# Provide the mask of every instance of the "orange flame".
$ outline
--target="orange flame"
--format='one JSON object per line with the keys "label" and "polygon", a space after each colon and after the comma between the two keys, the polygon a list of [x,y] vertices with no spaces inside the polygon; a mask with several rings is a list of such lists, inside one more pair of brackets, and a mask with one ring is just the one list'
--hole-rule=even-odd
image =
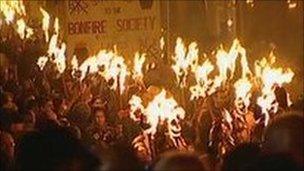
{"label": "orange flame", "polygon": [[189,68],[194,71],[197,66],[198,62],[198,51],[197,44],[194,42],[191,43],[188,48],[188,52],[187,54],[187,49],[184,44],[181,38],[179,36],[176,41],[175,54],[173,57],[174,63],[172,66],[173,71],[175,72],[176,78],[180,87],[185,87],[186,85],[186,76],[187,78]]}
{"label": "orange flame", "polygon": [[255,65],[256,75],[256,76],[260,78],[263,84],[262,90],[262,94],[257,100],[257,104],[262,108],[262,112],[265,116],[265,127],[268,123],[270,118],[269,113],[271,112],[276,113],[278,109],[278,102],[276,101],[275,92],[274,94],[275,89],[275,85],[281,86],[285,83],[289,83],[291,82],[294,75],[293,71],[289,68],[285,69],[281,68],[275,68],[271,65],[275,62],[275,57],[272,52],[270,55],[270,62],[269,62],[264,58],[260,61],[256,61]]}
{"label": "orange flame", "polygon": [[[18,0],[14,1],[2,0],[4,1],[0,1],[0,14],[2,13],[4,17],[4,19],[8,25],[15,23],[17,25],[16,30],[16,31],[19,35],[21,39],[23,39],[31,37],[33,34],[33,29],[26,25],[25,19],[24,18],[26,15],[25,7],[22,0]],[[1,25],[2,21],[0,18],[0,27]]]}
{"label": "orange flame", "polygon": [[[49,47],[47,53],[48,53],[47,57],[48,57],[56,64],[57,70],[60,72],[58,73],[62,73],[65,71],[66,67],[66,58],[65,54],[66,50],[66,45],[65,43],[61,43],[61,45],[58,41],[59,33],[59,22],[58,18],[56,18],[54,24],[54,29],[55,31],[51,38],[49,42]],[[45,61],[44,59],[43,61]]]}
{"label": "orange flame", "polygon": [[40,10],[43,16],[42,23],[42,29],[44,30],[45,34],[45,39],[47,43],[49,40],[49,33],[48,31],[50,23],[49,24],[50,16],[43,8],[40,8]]}
{"label": "orange flame", "polygon": [[130,113],[130,118],[134,120],[135,121],[139,121],[140,119],[141,118],[137,117],[135,113],[138,111],[143,112],[144,110],[144,106],[142,104],[142,99],[139,97],[135,95],[133,95],[129,101],[130,109],[131,110]]}
{"label": "orange flame", "polygon": [[21,16],[25,16],[26,14],[25,7],[23,3],[23,1],[19,0],[12,1],[8,0],[3,0],[1,1],[0,2],[0,11],[3,15],[7,24],[11,24],[14,20],[17,14]]}
{"label": "orange flame", "polygon": [[165,42],[164,37],[161,37],[160,42],[160,48],[162,52],[161,54],[161,58],[165,57],[164,56],[163,49],[164,51]]}
{"label": "orange flame", "polygon": [[42,57],[39,57],[37,61],[37,65],[39,66],[40,70],[44,70],[43,69],[46,64],[48,60],[48,57],[44,56],[40,56]]}
{"label": "orange flame", "polygon": [[20,18],[22,19],[17,20],[16,25],[17,23],[17,30],[16,30],[20,37],[22,39],[31,37],[33,34],[33,29],[27,26],[24,20],[25,19]]}
{"label": "orange flame", "polygon": [[[119,86],[119,91],[122,95],[125,89],[125,85],[126,77],[129,73],[123,57],[118,55],[112,51],[107,52],[106,50],[101,50],[96,56],[92,56],[88,58],[80,65],[79,69],[81,72],[81,80],[85,78],[85,75],[87,72],[92,73],[98,73],[103,76],[106,80],[107,81],[113,80],[113,84],[109,88],[116,90]],[[104,68],[101,72],[100,68]]]}
{"label": "orange flame", "polygon": [[247,110],[250,104],[250,99],[251,95],[250,91],[252,87],[252,85],[248,79],[249,78],[246,77],[239,79],[234,85],[236,97],[235,98],[235,106],[238,112],[240,113],[247,113]]}
{"label": "orange flame", "polygon": [[207,92],[209,87],[212,82],[212,80],[208,78],[208,76],[214,69],[214,67],[208,59],[202,64],[203,65],[197,67],[195,73],[196,85],[190,87],[191,95],[190,99],[193,100],[193,99],[197,99],[200,97],[205,97],[207,96]]}
{"label": "orange flame", "polygon": [[[149,128],[145,130],[145,132],[152,135],[152,137],[154,136],[157,131],[157,126],[161,123],[166,122],[167,124],[168,133],[171,140],[174,142],[174,139],[181,136],[181,131],[180,120],[184,119],[185,115],[185,113],[184,109],[177,104],[173,97],[168,97],[167,92],[163,89],[160,93],[155,96],[154,96],[153,100],[149,102],[147,106],[145,107],[141,104],[142,100],[137,96],[133,96],[129,102],[130,106],[131,104],[131,109],[132,113],[137,110],[141,110],[142,113],[146,116],[147,122],[150,126]],[[134,114],[132,114],[130,118],[134,118]]]}
{"label": "orange flame", "polygon": [[72,76],[73,76],[76,70],[77,71],[79,68],[79,66],[77,57],[74,55],[72,58],[71,62],[72,70],[72,74],[71,72]]}
{"label": "orange flame", "polygon": [[241,45],[239,41],[235,39],[228,52],[225,51],[221,45],[220,49],[216,53],[216,65],[218,69],[219,73],[214,79],[208,79],[208,75],[214,70],[214,66],[207,60],[201,67],[196,64],[191,65],[192,71],[195,75],[196,80],[197,84],[194,86],[190,87],[191,95],[191,100],[196,99],[200,97],[204,97],[215,92],[227,79],[233,79],[236,65],[236,61],[239,55],[241,59],[242,73],[242,79],[252,74],[249,68],[245,49]]}
{"label": "orange flame", "polygon": [[142,69],[146,58],[145,59],[145,54],[140,55],[138,52],[135,55],[134,60],[134,64],[132,72],[132,78],[135,80],[142,81],[143,77]]}

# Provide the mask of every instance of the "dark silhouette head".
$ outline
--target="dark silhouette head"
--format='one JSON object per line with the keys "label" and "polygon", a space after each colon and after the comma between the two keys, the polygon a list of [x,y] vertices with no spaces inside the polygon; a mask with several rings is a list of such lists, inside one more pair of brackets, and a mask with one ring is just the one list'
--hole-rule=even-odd
{"label": "dark silhouette head", "polygon": [[249,170],[253,170],[260,155],[261,155],[261,151],[258,145],[254,144],[242,144],[238,146],[233,150],[225,156],[222,169],[224,171],[232,171]]}
{"label": "dark silhouette head", "polygon": [[15,146],[13,137],[8,133],[6,132],[0,132],[0,169],[1,171],[5,171],[11,169],[13,160],[14,158],[14,146]]}
{"label": "dark silhouette head", "polygon": [[290,155],[284,154],[267,154],[263,156],[262,156],[256,164],[256,169],[254,170],[261,171],[273,171],[282,170],[295,171],[299,171],[301,170],[298,164],[294,161]]}
{"label": "dark silhouette head", "polygon": [[120,143],[115,145],[112,148],[105,152],[105,160],[103,161],[102,170],[111,171],[129,170],[136,171],[143,171],[144,169],[143,165],[140,162],[133,151],[132,152],[132,148],[123,144]]}
{"label": "dark silhouette head", "polygon": [[304,120],[302,115],[293,113],[287,113],[274,119],[269,125],[265,133],[265,139],[264,150],[269,153],[285,153],[289,154],[297,161],[303,166],[303,159],[304,151],[303,153],[304,147],[303,149],[304,143],[303,138],[304,134],[303,130],[304,124]]}
{"label": "dark silhouette head", "polygon": [[64,129],[53,129],[49,130],[45,130],[42,132],[33,132],[26,135],[22,138],[20,143],[17,147],[16,160],[16,164],[17,170],[27,171],[28,170],[44,170],[48,171],[63,170],[96,170],[98,167],[98,160],[73,136],[69,132]]}
{"label": "dark silhouette head", "polygon": [[154,169],[152,170],[159,171],[164,171],[162,170],[171,171],[204,171],[205,169],[202,162],[201,161],[198,156],[189,152],[182,152],[172,151],[174,152],[169,152],[163,155],[160,159],[155,165]]}

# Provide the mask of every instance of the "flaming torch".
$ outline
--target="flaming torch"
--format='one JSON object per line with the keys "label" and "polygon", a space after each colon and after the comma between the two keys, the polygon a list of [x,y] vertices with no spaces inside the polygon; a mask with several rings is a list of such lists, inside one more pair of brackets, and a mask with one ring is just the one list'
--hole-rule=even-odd
{"label": "flaming torch", "polygon": [[141,87],[145,87],[143,80],[143,74],[142,70],[143,66],[144,63],[146,58],[145,59],[145,54],[140,55],[138,52],[135,55],[134,60],[134,64],[132,72],[132,77],[135,81],[135,83],[136,83]]}
{"label": "flaming torch", "polygon": [[181,38],[177,38],[176,43],[175,52],[175,56],[173,56],[174,63],[172,66],[173,71],[175,72],[177,81],[178,81],[178,85],[182,88],[186,86],[186,80],[188,73],[189,68],[191,68],[191,70],[194,70],[198,63],[198,51],[197,44],[194,42],[191,43],[188,48],[188,52],[187,54],[187,49],[184,44]]}
{"label": "flaming torch", "polygon": [[173,57],[174,65],[173,63],[172,68],[176,76],[177,81],[180,88],[181,88],[181,92],[180,96],[182,106],[186,106],[185,93],[186,81],[189,70],[193,72],[195,71],[197,66],[198,66],[198,52],[197,43],[195,42],[190,43],[187,50],[181,38],[179,36],[176,41],[175,54]]}
{"label": "flaming torch", "polygon": [[49,31],[48,33],[49,26],[50,22],[49,24],[50,17],[48,13],[42,8],[40,8],[40,10],[43,16],[42,25],[42,29],[44,30],[45,34],[45,39],[47,43],[49,40]]}
{"label": "flaming torch", "polygon": [[124,92],[125,88],[125,84],[126,78],[129,73],[123,57],[118,55],[112,51],[100,50],[98,54],[94,56],[92,56],[88,58],[80,65],[79,69],[81,73],[81,80],[84,79],[87,73],[98,73],[102,76],[104,77],[107,82],[112,81],[113,81],[112,85],[110,85],[110,88],[114,90],[118,90],[120,95]]}
{"label": "flaming torch", "polygon": [[[20,0],[12,1],[5,0],[0,2],[0,13],[2,13],[4,17],[4,19],[8,25],[12,24],[15,20],[17,26],[16,31],[19,35],[21,39],[23,39],[31,37],[33,34],[33,29],[26,25],[24,18],[26,15],[25,7],[23,3],[24,2]],[[17,14],[20,18],[17,21],[16,17],[17,18]]]}
{"label": "flaming torch", "polygon": [[239,79],[238,81],[234,83],[235,93],[236,95],[234,103],[235,103],[236,111],[239,113],[247,113],[247,110],[250,104],[250,99],[251,95],[250,91],[252,87],[252,85],[246,77]]}
{"label": "flaming torch", "polygon": [[[47,53],[47,57],[49,57],[53,63],[54,62],[56,65],[57,69],[61,75],[65,70],[66,68],[66,59],[65,55],[66,49],[66,45],[65,43],[61,43],[61,45],[58,41],[59,33],[59,22],[58,18],[56,18],[54,24],[54,33],[51,38],[49,42],[49,47]],[[45,63],[42,63],[43,65],[37,63],[42,70],[45,65]],[[38,61],[44,61],[48,62],[44,59],[38,59]],[[39,58],[44,58],[45,56],[41,57]]]}
{"label": "flaming torch", "polygon": [[186,144],[181,136],[181,129],[180,121],[185,118],[185,113],[184,109],[177,104],[173,97],[168,96],[168,94],[163,88],[159,93],[155,95],[151,101],[145,106],[143,106],[142,101],[140,97],[134,95],[129,102],[131,108],[131,112],[130,117],[136,121],[141,116],[135,115],[136,111],[140,111],[144,116],[146,118],[146,122],[150,127],[144,130],[144,134],[148,134],[151,138],[152,142],[157,131],[158,125],[163,124],[161,123],[166,123],[169,137],[173,143],[174,146],[178,148],[185,148]]}
{"label": "flaming torch", "polygon": [[39,57],[37,61],[37,65],[39,66],[40,70],[44,70],[43,69],[46,64],[48,60],[48,57],[44,56],[40,56],[42,57]]}
{"label": "flaming torch", "polygon": [[240,55],[241,59],[242,74],[240,79],[234,83],[235,93],[236,95],[234,103],[236,108],[237,113],[241,114],[242,113],[246,114],[247,112],[247,110],[250,104],[251,91],[252,85],[248,78],[248,76],[252,74],[249,68],[246,54],[246,50],[240,45],[238,41],[237,42],[237,50]]}
{"label": "flaming torch", "polygon": [[260,78],[263,84],[262,90],[262,94],[257,100],[257,104],[261,107],[262,111],[262,112],[265,116],[265,120],[264,124],[266,127],[268,123],[270,118],[270,113],[274,113],[275,114],[278,110],[278,103],[276,100],[275,92],[275,87],[277,86],[281,87],[284,83],[289,83],[291,82],[294,75],[293,71],[289,68],[285,69],[281,68],[275,68],[271,65],[275,62],[275,57],[272,52],[270,55],[270,61],[268,61],[264,58],[260,61],[256,61],[255,65],[256,75],[256,76]]}
{"label": "flaming torch", "polygon": [[6,23],[9,24],[10,24],[14,21],[16,14],[22,16],[26,15],[25,7],[23,3],[23,1],[18,0],[12,1],[8,0],[0,1],[0,12],[4,15]]}
{"label": "flaming torch", "polygon": [[33,34],[33,29],[26,25],[26,24],[24,20],[25,19],[19,19],[19,21],[18,19],[16,23],[17,25],[17,30],[16,30],[20,37],[22,39],[31,37]]}
{"label": "flaming torch", "polygon": [[195,73],[196,85],[190,87],[191,95],[190,99],[193,100],[193,99],[197,99],[200,97],[206,97],[208,93],[208,89],[210,85],[212,82],[212,80],[208,78],[208,76],[214,69],[214,67],[209,60],[206,60],[202,65],[197,67]]}
{"label": "flaming torch", "polygon": [[76,71],[79,69],[79,65],[77,57],[74,55],[72,58],[71,62],[72,72],[71,71],[72,76],[74,76]]}

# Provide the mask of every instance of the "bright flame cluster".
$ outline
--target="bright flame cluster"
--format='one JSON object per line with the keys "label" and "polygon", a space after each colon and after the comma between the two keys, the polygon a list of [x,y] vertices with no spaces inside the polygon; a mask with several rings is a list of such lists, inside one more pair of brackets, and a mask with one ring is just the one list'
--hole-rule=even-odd
{"label": "bright flame cluster", "polygon": [[234,85],[236,97],[235,98],[235,106],[238,113],[247,113],[247,110],[250,104],[251,92],[252,85],[250,81],[249,81],[247,77],[244,77],[235,82]]}
{"label": "bright flame cluster", "polygon": [[[101,50],[97,55],[92,56],[88,58],[80,65],[78,69],[81,73],[81,80],[84,79],[87,73],[98,73],[104,77],[106,81],[108,81],[112,80],[113,84],[109,87],[112,89],[119,89],[119,92],[122,94],[125,89],[125,85],[126,77],[129,73],[123,57],[112,51]],[[76,62],[77,58],[75,58],[73,64],[74,62],[74,68],[78,62]]]}
{"label": "bright flame cluster", "polygon": [[[16,31],[19,35],[21,39],[30,38],[33,34],[33,29],[26,24],[25,20],[26,12],[25,7],[23,3],[23,1],[16,1],[18,0],[12,1],[7,0],[4,0],[0,1],[0,15],[1,13],[4,17],[5,23],[8,25],[14,24],[16,25],[15,29]],[[0,18],[0,24],[2,24],[2,20]]]}
{"label": "bright flame cluster", "polygon": [[197,43],[193,42],[188,46],[188,51],[184,44],[183,40],[182,40],[179,36],[176,41],[175,54],[173,57],[173,62],[172,68],[175,73],[178,84],[181,88],[186,87],[186,79],[189,71],[187,70],[191,69],[193,71],[197,65],[198,61],[198,52]]}
{"label": "bright flame cluster", "polygon": [[17,23],[17,30],[16,30],[19,35],[21,39],[30,38],[33,34],[33,29],[26,25],[26,24],[23,18],[22,18],[18,20],[17,19],[16,25]]}
{"label": "bright flame cluster", "polygon": [[[200,98],[201,97],[205,97],[215,92],[221,85],[225,83],[227,79],[233,79],[236,66],[236,61],[239,56],[242,69],[242,78],[241,76],[242,81],[235,86],[244,86],[240,83],[244,83],[248,76],[252,74],[249,68],[245,49],[241,45],[239,41],[235,39],[229,51],[225,51],[222,45],[215,55],[216,59],[216,66],[218,70],[218,74],[214,78],[210,78],[210,74],[214,71],[215,67],[208,59],[200,66],[197,61],[191,65],[193,74],[195,75],[196,85],[190,87],[191,96],[190,98],[191,100]],[[177,44],[175,48],[179,48]],[[195,51],[195,55],[199,52]],[[235,92],[238,93],[238,91]]]}
{"label": "bright flame cluster", "polygon": [[191,95],[190,99],[197,99],[200,97],[205,97],[208,95],[207,93],[212,82],[212,81],[208,76],[214,69],[214,67],[209,60],[206,60],[202,65],[198,66],[195,72],[196,85],[190,87]]}
{"label": "bright flame cluster", "polygon": [[276,113],[278,109],[279,104],[276,100],[275,91],[276,86],[281,86],[285,83],[289,83],[291,82],[294,75],[293,71],[289,68],[285,69],[281,68],[277,68],[272,65],[275,63],[276,58],[271,52],[270,57],[269,61],[265,58],[259,61],[256,61],[255,65],[255,69],[256,75],[261,81],[263,86],[261,91],[262,95],[257,99],[257,104],[262,108],[262,112],[265,116],[265,125],[267,125],[269,121],[270,117],[269,114],[272,113]]}
{"label": "bright flame cluster", "polygon": [[25,7],[23,3],[23,1],[17,1],[4,0],[0,1],[0,12],[4,15],[6,23],[8,24],[12,24],[14,22],[16,15],[23,16],[27,15],[26,14]]}
{"label": "bright flame cluster", "polygon": [[[282,86],[282,84],[291,82],[294,75],[291,69],[275,68],[273,65],[275,61],[275,56],[271,53],[269,62],[264,58],[260,61],[255,61],[255,73],[253,74],[250,70],[247,58],[246,50],[241,45],[239,41],[235,38],[228,52],[222,46],[216,51],[215,56],[216,60],[214,65],[207,59],[200,65],[198,61],[198,51],[195,43],[190,44],[188,51],[184,45],[182,40],[178,37],[175,49],[175,56],[173,56],[174,63],[173,63],[172,67],[176,75],[177,81],[181,83],[182,86],[185,86],[188,73],[188,71],[191,71],[195,77],[196,83],[195,85],[189,87],[191,94],[190,100],[197,99],[201,97],[205,98],[207,96],[215,92],[228,80],[233,80],[237,62],[240,61],[241,71],[241,77],[234,82],[235,95],[235,108],[238,113],[247,113],[247,110],[250,104],[251,92],[253,86],[251,80],[254,78],[258,78],[262,84],[261,93],[262,95],[257,99],[257,103],[262,109],[262,113],[266,116],[265,124],[267,125],[269,118],[269,112],[277,113],[278,108],[278,104],[276,101],[275,92],[275,86]],[[211,78],[211,74],[217,67],[218,74]],[[240,60],[236,59],[240,58]]]}
{"label": "bright flame cluster", "polygon": [[42,23],[42,28],[45,32],[45,36],[46,42],[50,43],[49,44],[48,48],[47,55],[39,57],[37,63],[37,64],[42,71],[44,67],[48,61],[51,61],[56,64],[57,69],[59,73],[63,73],[65,71],[66,67],[66,58],[65,54],[66,50],[66,45],[64,42],[60,43],[59,40],[59,22],[58,18],[55,18],[54,23],[53,34],[50,40],[49,39],[49,22],[50,18],[48,13],[42,8],[40,8],[40,10],[43,16]]}
{"label": "bright flame cluster", "polygon": [[163,89],[156,95],[153,98],[148,104],[147,106],[143,106],[141,98],[135,95],[133,95],[129,102],[131,108],[130,117],[134,120],[138,121],[140,117],[136,113],[138,111],[144,115],[146,119],[146,123],[151,126],[145,130],[145,133],[151,134],[153,138],[157,130],[158,125],[162,123],[166,123],[168,132],[170,138],[174,143],[174,139],[181,136],[181,129],[180,122],[185,116],[185,112],[183,108],[179,106],[173,97],[168,97],[167,92]]}
{"label": "bright flame cluster", "polygon": [[43,16],[42,23],[42,28],[45,33],[45,39],[47,43],[49,40],[49,31],[50,19],[50,15],[42,8],[40,8],[40,10]]}
{"label": "bright flame cluster", "polygon": [[138,52],[135,55],[134,60],[134,64],[132,72],[132,77],[134,80],[138,80],[138,81],[142,82],[143,78],[143,74],[142,70],[143,66],[144,63],[146,58],[145,59],[145,54],[140,55]]}

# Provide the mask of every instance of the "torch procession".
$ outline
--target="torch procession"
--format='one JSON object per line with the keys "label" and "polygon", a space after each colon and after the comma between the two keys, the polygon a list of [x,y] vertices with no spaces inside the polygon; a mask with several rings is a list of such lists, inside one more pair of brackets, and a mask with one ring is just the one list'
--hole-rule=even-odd
{"label": "torch procession", "polygon": [[110,171],[114,170],[147,171],[215,171],[258,170],[302,170],[304,166],[303,73],[303,51],[303,20],[304,16],[302,0],[282,0],[272,1],[250,0],[228,0],[224,1],[202,0],[159,1],[155,0],[43,0],[39,1],[23,0],[0,0],[0,171],[28,170],[39,171],[75,170]]}

